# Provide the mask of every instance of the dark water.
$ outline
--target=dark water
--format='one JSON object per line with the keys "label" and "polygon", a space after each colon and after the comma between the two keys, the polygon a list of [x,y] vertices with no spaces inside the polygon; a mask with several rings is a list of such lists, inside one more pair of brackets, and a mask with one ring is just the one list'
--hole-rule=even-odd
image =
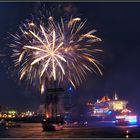
{"label": "dark water", "polygon": [[[94,123],[94,125],[92,126],[68,126],[64,127],[64,130],[52,132],[43,132],[42,129],[42,125],[39,123],[22,123],[20,128],[10,128],[4,131],[1,131],[0,133],[0,137],[7,138],[119,138],[126,137],[126,135],[129,135],[129,137],[133,137],[138,138],[140,137],[140,126],[131,126],[127,127],[123,126],[121,127],[117,127],[114,125],[110,123],[105,123],[101,122],[103,123]],[[129,134],[126,134],[126,132],[129,132]]]}

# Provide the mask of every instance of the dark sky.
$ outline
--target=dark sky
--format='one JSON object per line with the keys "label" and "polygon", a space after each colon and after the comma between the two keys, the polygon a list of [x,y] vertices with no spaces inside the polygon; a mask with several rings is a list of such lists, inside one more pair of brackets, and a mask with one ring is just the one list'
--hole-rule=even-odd
{"label": "dark sky", "polygon": [[[139,98],[140,100],[140,61],[139,63],[140,57],[140,3],[117,3],[113,2],[101,3],[85,3],[72,3],[76,8],[78,13],[84,18],[88,19],[89,26],[96,28],[98,30],[97,34],[103,41],[100,46],[104,51],[99,58],[104,66],[103,70],[104,76],[98,76],[94,74],[89,74],[86,81],[79,87],[76,89],[75,93],[79,102],[82,102],[82,96],[85,99],[94,99],[99,98],[104,95],[108,95],[112,98],[116,90],[120,98],[128,100],[131,107],[137,110],[140,105]],[[11,65],[10,61],[6,57],[2,57],[0,68],[0,104],[21,110],[23,109],[26,110],[27,108],[32,109],[37,109],[38,105],[42,103],[43,99],[39,93],[31,89],[27,89],[17,82],[16,78],[17,74],[15,73],[14,77],[9,76],[11,75],[7,68]],[[8,46],[7,35],[8,37],[8,32],[16,32],[19,26],[25,19],[30,17],[30,15],[38,5],[38,3],[19,3],[15,2],[13,3],[0,3],[0,44],[1,50],[6,50]],[[46,3],[48,7],[55,5],[56,7],[56,3]]]}

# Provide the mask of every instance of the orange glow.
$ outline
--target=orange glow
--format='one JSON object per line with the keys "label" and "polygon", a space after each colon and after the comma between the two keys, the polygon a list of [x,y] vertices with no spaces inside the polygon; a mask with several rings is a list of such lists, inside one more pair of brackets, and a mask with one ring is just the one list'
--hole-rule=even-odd
{"label": "orange glow", "polygon": [[68,49],[67,48],[63,51],[68,52]]}
{"label": "orange glow", "polygon": [[50,116],[48,112],[46,114],[46,118],[49,118]]}
{"label": "orange glow", "polygon": [[131,111],[132,110],[124,109],[126,110],[122,110],[121,113],[130,113]]}
{"label": "orange glow", "polygon": [[109,96],[103,96],[101,100],[99,101],[102,102],[110,101],[111,100],[107,97]]}
{"label": "orange glow", "polygon": [[6,118],[7,116],[7,114],[3,114],[2,118],[3,117]]}

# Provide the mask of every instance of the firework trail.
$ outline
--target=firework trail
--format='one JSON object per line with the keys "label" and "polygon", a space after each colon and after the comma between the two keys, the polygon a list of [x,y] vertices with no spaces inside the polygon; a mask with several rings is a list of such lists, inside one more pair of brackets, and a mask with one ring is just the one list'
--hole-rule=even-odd
{"label": "firework trail", "polygon": [[20,32],[11,35],[14,37],[14,42],[10,46],[13,52],[12,56],[14,61],[15,67],[19,67],[19,78],[21,81],[24,77],[32,83],[36,83],[34,82],[38,79],[40,82],[41,88],[41,92],[44,92],[44,81],[47,76],[48,81],[51,80],[58,81],[58,83],[63,82],[69,82],[75,87],[81,84],[84,78],[85,80],[88,72],[94,72],[98,71],[102,76],[102,73],[99,67],[100,64],[99,61],[94,58],[94,54],[97,52],[101,52],[102,50],[93,48],[96,42],[100,42],[102,40],[93,34],[97,31],[94,29],[89,31],[85,33],[86,21],[81,21],[81,18],[77,17],[77,18],[70,17],[70,18],[66,20],[61,17],[59,21],[55,21],[55,19],[53,16],[49,16],[48,19],[41,21],[37,22],[36,20],[30,20],[26,21],[23,25],[19,27]]}

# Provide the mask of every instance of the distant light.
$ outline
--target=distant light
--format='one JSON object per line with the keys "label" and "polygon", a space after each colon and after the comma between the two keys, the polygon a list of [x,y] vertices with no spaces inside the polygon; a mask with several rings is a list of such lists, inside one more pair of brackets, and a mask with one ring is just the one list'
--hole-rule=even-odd
{"label": "distant light", "polygon": [[130,122],[128,123],[136,123],[137,121],[137,116],[128,116],[127,115],[126,120]]}
{"label": "distant light", "polygon": [[116,119],[124,119],[126,117],[123,115],[118,115],[120,116],[116,116]]}
{"label": "distant light", "polygon": [[129,135],[124,136],[127,138],[129,138]]}
{"label": "distant light", "polygon": [[73,88],[71,86],[68,88],[68,92],[69,94],[73,92]]}
{"label": "distant light", "polygon": [[46,119],[43,119],[43,121],[46,121]]}
{"label": "distant light", "polygon": [[16,111],[8,111],[9,114],[16,114]]}
{"label": "distant light", "polygon": [[98,98],[96,102],[99,103],[100,103],[100,102]]}
{"label": "distant light", "polygon": [[11,116],[13,115],[8,115],[9,118],[13,117]]}
{"label": "distant light", "polygon": [[136,124],[137,122],[137,116],[131,116],[123,115],[119,115],[121,116],[116,116],[116,119],[124,119],[124,121],[128,121],[130,125],[131,124]]}
{"label": "distant light", "polygon": [[49,118],[49,114],[47,112],[46,114],[46,118]]}
{"label": "distant light", "polygon": [[69,87],[69,91],[73,90],[72,89],[72,87]]}
{"label": "distant light", "polygon": [[111,109],[110,111],[108,111],[109,116],[112,112]]}
{"label": "distant light", "polygon": [[29,113],[29,116],[32,116],[32,113]]}

